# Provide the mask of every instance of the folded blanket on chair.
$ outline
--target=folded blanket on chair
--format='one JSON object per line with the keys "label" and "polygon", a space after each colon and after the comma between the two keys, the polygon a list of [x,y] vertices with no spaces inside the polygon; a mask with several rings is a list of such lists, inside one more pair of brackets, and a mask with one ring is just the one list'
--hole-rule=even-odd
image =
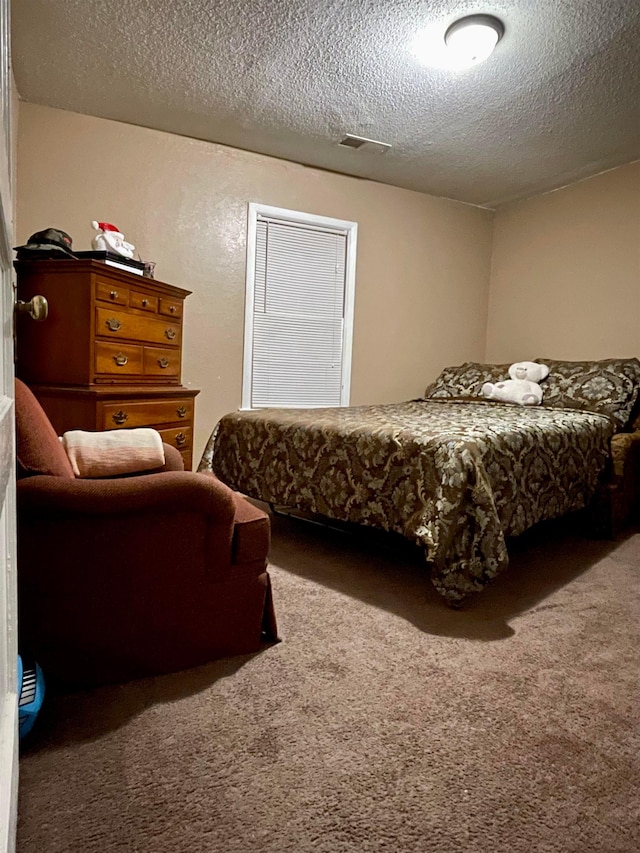
{"label": "folded blanket on chair", "polygon": [[165,462],[164,448],[159,432],[150,428],[141,428],[91,432],[80,430],[67,431],[60,439],[69,459],[74,472],[78,478],[99,478],[146,471],[162,467]]}

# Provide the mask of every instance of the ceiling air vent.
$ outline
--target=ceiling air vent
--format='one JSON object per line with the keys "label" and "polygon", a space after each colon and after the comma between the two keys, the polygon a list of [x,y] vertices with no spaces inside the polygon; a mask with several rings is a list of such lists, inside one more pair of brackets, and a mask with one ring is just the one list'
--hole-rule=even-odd
{"label": "ceiling air vent", "polygon": [[386,152],[391,148],[390,144],[362,137],[350,134],[346,134],[338,144],[343,147],[361,151],[367,151],[381,154]]}

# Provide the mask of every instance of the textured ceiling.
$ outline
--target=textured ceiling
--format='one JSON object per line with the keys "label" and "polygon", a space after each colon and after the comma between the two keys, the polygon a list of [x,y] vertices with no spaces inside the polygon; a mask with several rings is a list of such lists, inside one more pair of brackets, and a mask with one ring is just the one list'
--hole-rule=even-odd
{"label": "textured ceiling", "polygon": [[[466,0],[139,0],[14,0],[12,6],[12,58],[17,88],[22,100],[208,140],[487,207],[536,194],[640,158],[640,3],[635,0],[500,0],[485,5]],[[420,64],[411,51],[412,40],[425,26],[438,41],[452,20],[478,11],[500,16],[507,32],[487,62],[461,72]],[[383,155],[338,147],[337,142],[347,132],[391,143],[392,149]]]}

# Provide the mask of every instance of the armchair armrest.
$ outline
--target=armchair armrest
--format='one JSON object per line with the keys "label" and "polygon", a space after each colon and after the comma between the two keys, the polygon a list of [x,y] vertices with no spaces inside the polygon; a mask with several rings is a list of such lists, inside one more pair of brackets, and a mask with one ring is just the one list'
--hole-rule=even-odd
{"label": "armchair armrest", "polygon": [[235,512],[235,504],[232,490],[215,478],[191,472],[175,470],[132,477],[109,479],[69,479],[45,475],[19,480],[17,484],[20,514],[47,513],[58,516],[67,514],[108,516],[134,512],[145,513],[195,512],[214,517],[217,523],[232,525]]}

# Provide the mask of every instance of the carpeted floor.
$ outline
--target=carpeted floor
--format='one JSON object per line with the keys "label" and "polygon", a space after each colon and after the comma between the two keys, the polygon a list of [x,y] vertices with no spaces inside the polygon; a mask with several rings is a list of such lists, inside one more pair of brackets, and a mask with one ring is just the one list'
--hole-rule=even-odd
{"label": "carpeted floor", "polygon": [[508,572],[461,612],[446,609],[426,579],[420,555],[407,544],[374,534],[355,536],[274,518],[272,576],[282,642],[253,656],[231,659],[180,674],[49,699],[21,756],[18,853],[286,853],[632,853],[640,848],[638,816],[640,772],[639,606],[640,532],[632,531],[615,542],[587,541],[564,522],[534,530],[511,543],[512,564]]}

